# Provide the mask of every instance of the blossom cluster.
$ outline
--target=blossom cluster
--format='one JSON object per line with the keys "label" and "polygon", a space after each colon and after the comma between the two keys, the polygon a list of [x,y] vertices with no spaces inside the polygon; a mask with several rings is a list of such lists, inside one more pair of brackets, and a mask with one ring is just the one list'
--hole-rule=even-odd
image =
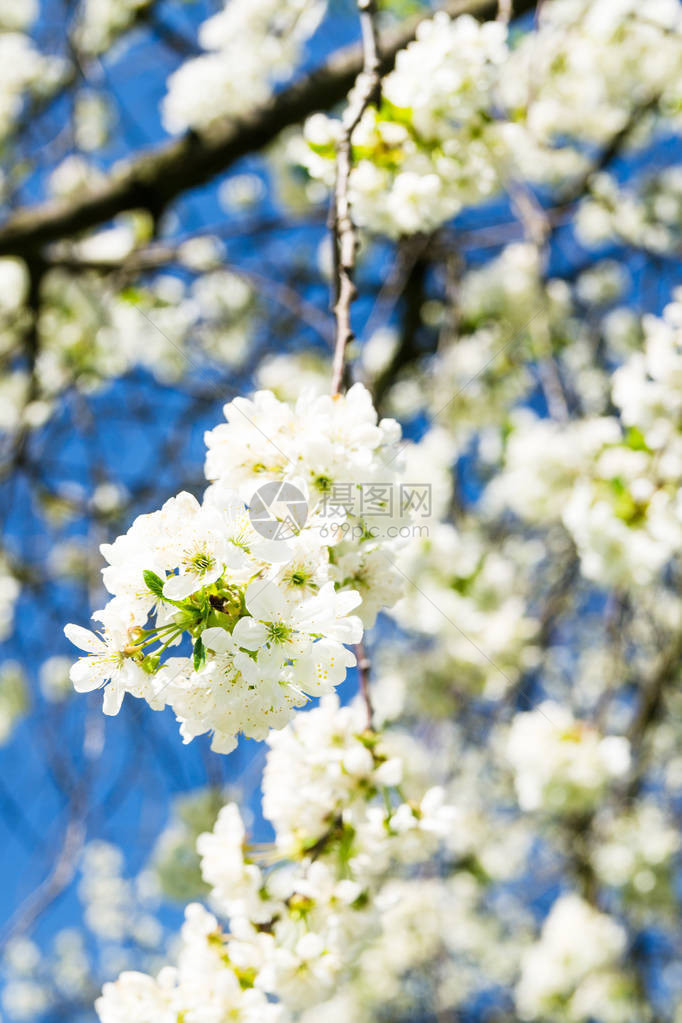
{"label": "blossom cluster", "polygon": [[[356,384],[345,396],[302,398],[293,409],[267,392],[258,392],[251,401],[239,397],[225,407],[226,422],[207,434],[206,476],[212,481],[201,501],[184,492],[168,500],[160,510],[137,518],[127,533],[101,549],[107,563],[102,580],[112,596],[104,609],[92,615],[103,627],[100,635],[71,624],[64,631],[87,655],[75,663],[70,674],[77,691],[89,691],[104,686],[104,712],[116,715],[126,692],[145,699],[156,710],[169,703],[179,720],[185,742],[206,731],[213,732],[213,748],[226,753],[235,747],[237,733],[263,739],[270,727],[281,728],[310,696],[329,692],[342,681],[356,657],[347,647],[360,642],[364,625],[372,625],[379,608],[397,600],[399,577],[387,552],[393,543],[376,523],[400,520],[401,508],[392,506],[399,473],[395,459],[399,428],[393,420],[378,421],[368,391]],[[364,498],[374,482],[371,504]],[[361,618],[352,612],[362,603]]]}
{"label": "blossom cluster", "polygon": [[[185,242],[178,250],[178,261],[195,277],[186,283],[168,274],[159,274],[136,286],[121,286],[95,272],[75,274],[57,266],[44,275],[41,290],[41,309],[36,325],[38,351],[32,374],[20,361],[0,379],[0,432],[9,434],[22,427],[37,428],[52,415],[59,397],[71,386],[89,395],[135,367],[144,367],[165,384],[186,374],[188,363],[209,358],[215,363],[238,367],[245,359],[253,326],[255,303],[253,289],[243,277],[217,266],[216,244],[210,236]],[[28,274],[23,260],[0,258],[0,325],[9,351],[19,352],[31,315],[27,307]],[[78,243],[74,254],[95,264],[121,260],[132,254],[148,229],[143,216],[138,223],[134,217]],[[92,182],[82,169],[67,160],[58,168],[60,187],[55,194],[71,196]],[[196,346],[196,354],[189,355],[190,346]]]}
{"label": "blossom cluster", "polygon": [[505,503],[525,519],[535,523],[561,521],[574,540],[580,555],[582,571],[587,578],[609,585],[642,586],[657,578],[678,552],[682,512],[679,489],[682,474],[682,412],[678,384],[682,365],[680,299],[667,306],[661,318],[649,315],[643,319],[643,349],[632,354],[611,376],[612,401],[620,416],[587,417],[565,424],[537,418],[524,409],[517,413],[506,450],[504,472],[491,483],[487,498],[493,508]]}
{"label": "blossom cluster", "polygon": [[[469,267],[459,281],[456,320],[446,302],[435,298],[424,304],[423,318],[430,329],[438,332],[440,342],[432,359],[406,374],[399,374],[390,391],[388,408],[406,419],[422,411],[453,435],[460,450],[477,435],[481,460],[492,467],[498,460],[501,441],[500,426],[517,406],[529,402],[537,384],[538,362],[545,363],[551,351],[555,360],[588,358],[584,328],[576,316],[577,298],[563,279],[545,277],[542,257],[536,245],[526,242],[511,242],[483,266]],[[581,378],[582,392],[587,396],[596,387],[585,370]]]}
{"label": "blossom cluster", "polygon": [[75,27],[74,35],[76,43],[83,52],[89,56],[103,53],[109,48],[118,36],[128,29],[149,5],[152,0],[84,0]]}
{"label": "blossom cluster", "polygon": [[637,1017],[632,1001],[633,983],[622,970],[618,969],[626,944],[626,933],[623,927],[607,915],[598,911],[578,895],[572,893],[561,896],[554,904],[544,923],[539,941],[524,953],[521,976],[516,991],[516,1003],[522,1019],[543,1018],[550,1012],[553,1018],[579,1023],[594,1018],[595,1013],[601,1014],[605,1005],[609,1007],[609,1019],[616,1023],[634,1023]]}
{"label": "blossom cluster", "polygon": [[190,128],[205,130],[220,119],[236,117],[269,98],[273,82],[288,78],[296,65],[303,45],[316,29],[325,11],[325,0],[231,0],[223,9],[204,22],[199,29],[199,43],[208,53],[187,61],[169,78],[163,108],[164,124],[169,131],[178,132]]}
{"label": "blossom cluster", "polygon": [[[531,835],[472,812],[470,771],[480,774],[480,758],[461,762],[458,773],[462,807],[440,786],[429,786],[422,767],[433,771],[433,750],[392,728],[379,732],[367,730],[362,704],[340,707],[335,694],[324,697],[319,706],[271,734],[263,781],[263,810],[275,833],[271,845],[251,845],[239,808],[232,802],[223,807],[212,830],[199,836],[197,846],[211,911],[195,903],[187,908],[177,967],[164,967],[157,977],[125,971],[115,983],[106,984],[96,1007],[102,1023],[134,1023],[211,1012],[211,1018],[313,1022],[323,1012],[330,1020],[374,1021],[388,1010],[405,1019],[428,997],[444,1012],[462,1004],[481,982],[481,970],[496,983],[513,984],[517,1014],[524,1019],[543,1018],[550,1009],[561,1020],[584,1023],[608,1000],[611,1019],[631,1021],[633,989],[622,966],[626,932],[621,924],[572,891],[557,897],[536,941],[525,933],[516,952],[478,901],[482,877],[515,877],[529,852]],[[651,862],[668,859],[675,846],[658,825],[659,841],[648,845]],[[419,976],[417,990],[405,981]]]}
{"label": "blossom cluster", "polygon": [[657,804],[651,800],[642,800],[631,809],[620,813],[606,811],[597,818],[596,825],[598,841],[594,857],[594,868],[602,883],[621,890],[627,900],[644,906],[656,904],[663,908],[669,900],[671,864],[680,847],[680,835]]}
{"label": "blossom cluster", "polygon": [[[31,39],[21,31],[0,31],[0,139],[4,140],[11,132],[23,108],[24,99],[28,93],[37,96],[49,96],[59,83],[64,71],[64,62],[59,58],[42,54],[35,48]],[[17,9],[25,5],[18,4]]]}
{"label": "blossom cluster", "polygon": [[2,996],[3,1017],[26,1021],[57,1011],[66,1004],[92,1005],[97,993],[95,978],[100,967],[110,974],[135,966],[153,970],[161,969],[164,962],[162,953],[164,930],[155,913],[158,907],[158,900],[149,876],[142,873],[132,881],[123,874],[125,856],[122,850],[107,842],[93,840],[86,843],[79,857],[77,893],[83,912],[83,927],[64,926],[57,930],[48,944],[37,944],[25,935],[13,935],[6,944],[0,966],[4,981]]}
{"label": "blossom cluster", "polygon": [[428,677],[429,666],[433,668],[441,682],[449,673],[455,686],[493,697],[500,694],[519,674],[525,658],[530,661],[537,625],[527,607],[527,597],[517,578],[517,564],[530,562],[528,546],[511,542],[498,551],[487,547],[485,531],[472,521],[462,521],[458,530],[448,523],[439,523],[429,531],[429,537],[406,547],[399,555],[399,564],[409,581],[405,594],[391,613],[404,629],[429,639],[434,646],[427,652],[421,649],[418,654],[419,672]]}
{"label": "blossom cluster", "polygon": [[[350,181],[350,195],[357,224],[392,236],[430,230],[456,214],[463,205],[484,199],[500,187],[497,165],[506,155],[503,126],[491,119],[492,91],[499,66],[506,57],[506,29],[500,23],[479,23],[467,14],[453,20],[441,12],[431,20],[420,23],[416,40],[398,54],[395,69],[382,81],[382,102],[378,110],[369,107],[353,134],[354,165]],[[333,158],[339,122],[317,114],[307,122],[304,131],[306,143],[296,152],[311,176],[330,184],[333,180]]]}
{"label": "blossom cluster", "polygon": [[682,12],[676,0],[655,0],[643,6],[635,0],[600,0],[588,4],[581,0],[552,0],[539,11],[537,32],[526,34],[511,54],[500,83],[500,96],[506,108],[523,117],[531,136],[541,143],[567,139],[605,142],[623,129],[639,107],[647,106],[674,121],[679,112],[680,97]]}
{"label": "blossom cluster", "polygon": [[[353,1006],[353,1019],[371,1018],[371,1008],[400,997],[400,977],[439,951],[446,928],[445,914],[456,893],[441,881],[409,881],[409,872],[424,864],[455,835],[456,814],[438,787],[423,791],[410,775],[407,761],[390,748],[390,740],[366,730],[362,705],[340,708],[334,695],[324,698],[319,708],[300,716],[280,733],[272,733],[263,786],[265,811],[276,832],[271,849],[250,848],[237,804],[227,804],[220,812],[213,831],[200,836],[197,845],[213,908],[222,919],[229,919],[229,933],[220,928],[217,918],[198,905],[188,906],[177,970],[164,969],[156,979],[137,973],[124,973],[116,983],[106,985],[96,1008],[103,1023],[140,1023],[150,1017],[176,1019],[176,1014],[199,1012],[245,1020],[313,1020],[323,1007],[340,1019],[350,1010],[349,993],[336,995],[351,976],[366,1001]],[[408,940],[427,904],[434,913],[420,943]]]}
{"label": "blossom cluster", "polygon": [[581,203],[576,216],[576,231],[581,241],[592,246],[614,239],[623,241],[654,253],[671,253],[680,248],[680,224],[682,217],[682,174],[678,166],[671,166],[642,180],[621,186],[613,176],[605,172],[593,176],[588,195]]}
{"label": "blossom cluster", "polygon": [[[479,24],[467,13],[451,19],[443,11],[419,25],[415,41],[398,54],[395,69],[383,79],[381,105],[368,109],[353,134],[354,166],[351,176],[351,196],[356,221],[367,229],[394,237],[433,230],[463,209],[505,189],[516,178],[552,183],[585,170],[586,162],[582,141],[607,142],[645,109],[676,127],[680,101],[679,88],[682,21],[677,0],[657,0],[644,11],[632,0],[600,0],[587,6],[582,0],[554,0],[539,11],[536,31],[525,34],[517,46],[508,46],[506,27],[499,22]],[[289,140],[285,159],[304,168],[313,179],[331,186],[338,121],[317,114],[305,124],[304,135]]]}
{"label": "blossom cluster", "polygon": [[506,753],[515,775],[515,784],[520,806],[527,811],[543,808],[563,813],[574,813],[594,809],[609,782],[625,775],[630,765],[629,741],[621,736],[601,736],[596,728],[585,722],[574,719],[570,711],[552,701],[545,701],[534,710],[517,714],[509,730]]}

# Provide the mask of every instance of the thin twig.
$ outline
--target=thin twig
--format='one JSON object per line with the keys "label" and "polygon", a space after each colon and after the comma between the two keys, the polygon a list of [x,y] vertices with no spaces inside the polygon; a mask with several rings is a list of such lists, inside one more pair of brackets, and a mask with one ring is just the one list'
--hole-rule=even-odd
{"label": "thin twig", "polygon": [[365,706],[367,715],[367,729],[373,730],[373,709],[369,687],[369,672],[371,667],[371,663],[367,655],[364,644],[362,640],[354,646],[357,659],[359,686]]}
{"label": "thin twig", "polygon": [[[376,10],[375,0],[357,0],[362,35],[363,67],[357,78],[342,118],[342,130],[337,144],[336,163],[336,180],[330,215],[331,228],[333,233],[334,267],[334,312],[336,327],[331,390],[332,396],[339,394],[343,383],[346,351],[353,338],[350,310],[357,291],[353,282],[357,239],[349,199],[349,183],[352,164],[352,134],[371,101],[376,98],[380,88],[380,57],[377,39]],[[355,647],[360,688],[367,712],[367,728],[372,729],[373,712],[369,690],[369,662],[362,640]]]}
{"label": "thin twig", "polygon": [[353,279],[354,275],[357,238],[351,212],[349,196],[349,183],[352,164],[352,134],[370,103],[377,93],[380,83],[380,65],[375,0],[357,0],[362,32],[363,68],[357,78],[342,118],[341,134],[337,144],[336,163],[336,180],[333,199],[333,240],[335,256],[335,295],[334,312],[336,323],[335,346],[332,377],[332,395],[339,394],[343,381],[346,350],[353,338],[350,310],[356,291]]}

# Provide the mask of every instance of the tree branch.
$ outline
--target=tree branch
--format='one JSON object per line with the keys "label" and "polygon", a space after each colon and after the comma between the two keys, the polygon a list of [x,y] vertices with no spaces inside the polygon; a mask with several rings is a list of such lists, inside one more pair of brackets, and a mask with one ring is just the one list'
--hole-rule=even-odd
{"label": "tree branch", "polygon": [[349,187],[352,164],[352,135],[367,108],[379,91],[381,62],[379,53],[376,22],[377,12],[374,0],[357,0],[362,30],[363,66],[343,115],[341,134],[337,145],[336,164],[336,179],[333,200],[333,232],[335,280],[335,298],[334,311],[336,322],[335,346],[332,377],[332,395],[339,394],[343,381],[346,349],[354,337],[351,322],[351,306],[356,294],[354,276],[357,239],[350,206]]}

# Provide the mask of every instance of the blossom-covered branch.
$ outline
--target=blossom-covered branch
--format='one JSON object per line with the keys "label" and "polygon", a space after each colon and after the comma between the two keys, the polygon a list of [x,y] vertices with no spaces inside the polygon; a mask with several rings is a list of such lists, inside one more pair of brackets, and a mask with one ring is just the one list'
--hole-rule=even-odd
{"label": "blossom-covered branch", "polygon": [[[334,55],[327,64],[296,82],[264,104],[206,135],[192,132],[153,151],[142,154],[116,171],[107,181],[72,201],[49,202],[34,209],[24,209],[11,216],[0,229],[0,255],[24,255],[46,243],[71,236],[105,223],[120,213],[141,208],[158,215],[179,195],[204,183],[233,165],[237,160],[270,144],[287,126],[298,123],[317,110],[330,108],[346,96],[363,65],[363,48],[355,46],[344,53]],[[398,52],[410,42],[422,18],[418,17],[381,41],[382,73],[390,68]],[[443,8],[455,14],[467,9],[481,18],[494,17],[495,3],[490,0],[452,0]],[[535,4],[519,0],[516,10],[522,12]]]}

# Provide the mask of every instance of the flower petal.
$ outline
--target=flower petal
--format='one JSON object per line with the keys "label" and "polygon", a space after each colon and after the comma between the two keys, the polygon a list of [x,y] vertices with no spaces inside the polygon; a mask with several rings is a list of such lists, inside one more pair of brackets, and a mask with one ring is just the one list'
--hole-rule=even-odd
{"label": "flower petal", "polygon": [[336,593],[336,600],[337,616],[342,616],[346,615],[355,608],[362,603],[362,598],[360,592],[353,590],[341,591]]}
{"label": "flower petal", "polygon": [[212,627],[204,630],[201,635],[202,642],[206,648],[218,653],[224,653],[233,650],[235,645],[232,636],[224,628],[218,627]]}
{"label": "flower petal", "polygon": [[174,600],[183,600],[201,587],[201,582],[197,576],[193,574],[181,574],[167,579],[163,587],[163,595],[169,599]]}
{"label": "flower petal", "polygon": [[267,640],[268,635],[266,626],[250,617],[246,617],[239,620],[235,626],[232,635],[234,642],[239,646],[249,650],[258,650]]}
{"label": "flower petal", "polygon": [[103,713],[109,716],[113,716],[117,715],[121,707],[123,699],[126,690],[120,685],[113,682],[105,688],[103,699]]}
{"label": "flower petal", "polygon": [[250,548],[252,555],[262,561],[274,564],[282,564],[288,562],[293,557],[293,548],[284,540],[263,540],[252,544]]}
{"label": "flower petal", "polygon": [[218,753],[225,754],[229,753],[237,747],[237,740],[236,736],[225,732],[214,731],[210,749]]}
{"label": "flower petal", "polygon": [[364,629],[361,619],[353,615],[339,619],[331,623],[327,623],[324,632],[325,636],[328,638],[344,644],[355,644],[360,642],[362,638]]}
{"label": "flower petal", "polygon": [[89,692],[100,687],[108,677],[108,673],[100,658],[94,657],[83,657],[73,664],[70,670],[69,676],[76,692]]}
{"label": "flower petal", "polygon": [[67,624],[64,628],[64,633],[67,639],[80,649],[95,654],[101,654],[105,648],[103,641],[93,632],[75,624]]}
{"label": "flower petal", "polygon": [[267,581],[260,580],[252,583],[247,587],[245,595],[245,603],[250,613],[256,618],[262,621],[276,621],[282,617],[285,606],[284,596],[274,583]]}

